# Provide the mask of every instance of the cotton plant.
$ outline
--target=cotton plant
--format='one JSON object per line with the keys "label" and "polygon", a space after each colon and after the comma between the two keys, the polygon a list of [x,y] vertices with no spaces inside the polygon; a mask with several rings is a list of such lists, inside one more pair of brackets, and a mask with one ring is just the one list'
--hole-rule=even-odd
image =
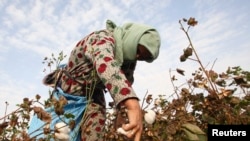
{"label": "cotton plant", "polygon": [[160,106],[160,105],[162,102],[162,98],[156,98],[154,101],[154,105],[156,106]]}
{"label": "cotton plant", "polygon": [[167,103],[166,100],[162,97],[164,96],[160,96],[160,97],[155,99],[154,104],[154,109],[158,116],[158,119],[163,120],[167,120],[168,118],[168,117],[164,112],[164,108],[165,110],[164,106],[165,108]]}

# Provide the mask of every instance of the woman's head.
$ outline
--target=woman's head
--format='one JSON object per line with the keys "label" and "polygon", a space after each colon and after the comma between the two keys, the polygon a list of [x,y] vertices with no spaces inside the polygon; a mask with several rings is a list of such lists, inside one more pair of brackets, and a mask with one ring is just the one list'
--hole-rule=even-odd
{"label": "woman's head", "polygon": [[150,57],[145,50],[143,53],[145,54],[144,56],[148,55],[146,56],[149,56],[145,58],[145,61],[150,62],[151,62],[157,58],[159,54],[160,42],[160,38],[159,33],[155,30],[149,30],[145,32],[141,37],[138,44],[140,45],[138,47],[142,46],[150,53]]}
{"label": "woman's head", "polygon": [[[117,27],[113,22],[108,20],[107,23],[107,29],[110,29],[111,25],[114,28],[111,28],[116,42],[116,48],[115,55],[116,59],[122,63],[124,60],[129,61],[144,60],[148,62],[151,62],[157,58],[159,54],[160,42],[160,38],[159,34],[156,29],[147,25],[135,23],[127,23],[120,27]],[[144,58],[138,58],[138,52],[139,50],[140,56],[147,56],[148,53],[150,53],[149,57]]]}

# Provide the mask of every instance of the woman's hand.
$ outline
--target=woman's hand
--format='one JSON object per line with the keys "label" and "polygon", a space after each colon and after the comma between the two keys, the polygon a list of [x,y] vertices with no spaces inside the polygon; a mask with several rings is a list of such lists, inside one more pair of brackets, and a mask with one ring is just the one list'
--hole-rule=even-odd
{"label": "woman's hand", "polygon": [[129,122],[128,124],[124,124],[122,127],[124,130],[128,132],[126,136],[129,138],[130,138],[134,137],[134,141],[140,141],[141,136],[143,127],[142,122],[142,113],[140,105],[138,100],[136,99],[128,99],[124,101],[124,104],[127,110],[127,114]]}

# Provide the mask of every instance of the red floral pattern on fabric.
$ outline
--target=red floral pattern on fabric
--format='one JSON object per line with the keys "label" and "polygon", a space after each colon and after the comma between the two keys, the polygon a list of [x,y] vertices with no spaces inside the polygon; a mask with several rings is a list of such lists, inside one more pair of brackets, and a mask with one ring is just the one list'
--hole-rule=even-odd
{"label": "red floral pattern on fabric", "polygon": [[84,54],[87,50],[87,48],[86,44],[83,48],[83,49]]}
{"label": "red floral pattern on fabric", "polygon": [[99,52],[94,53],[94,56],[96,56],[100,54],[101,52],[102,51],[97,51]]}
{"label": "red floral pattern on fabric", "polygon": [[105,134],[104,130],[105,120],[105,112],[102,112],[106,109],[105,108],[101,106],[94,103],[92,103],[87,107],[86,111],[86,115],[96,115],[92,117],[91,116],[85,120],[87,121],[81,125],[81,140],[84,141],[84,140],[89,141],[103,141],[104,136]]}
{"label": "red floral pattern on fabric", "polygon": [[110,60],[114,60],[110,57],[104,57],[104,61],[107,62],[112,61]]}
{"label": "red floral pattern on fabric", "polygon": [[80,53],[78,53],[77,56],[78,58],[82,58],[84,56]]}
{"label": "red floral pattern on fabric", "polygon": [[107,41],[112,41],[110,42],[114,44],[115,42],[113,38],[109,38],[105,37],[104,39],[109,40]]}
{"label": "red floral pattern on fabric", "polygon": [[97,39],[94,39],[91,44],[92,46],[96,44],[97,43]]}
{"label": "red floral pattern on fabric", "polygon": [[101,128],[100,127],[96,127],[95,131],[96,130],[98,132],[102,131],[101,130]]}
{"label": "red floral pattern on fabric", "polygon": [[71,68],[72,68],[74,64],[71,60],[68,65],[70,69]]}
{"label": "red floral pattern on fabric", "polygon": [[98,69],[98,72],[101,73],[105,72],[107,65],[103,63],[103,64],[100,65]]}
{"label": "red floral pattern on fabric", "polygon": [[84,45],[85,41],[86,40],[82,40],[81,45],[81,46]]}
{"label": "red floral pattern on fabric", "polygon": [[94,118],[99,115],[97,113],[93,113],[91,116],[91,118]]}
{"label": "red floral pattern on fabric", "polygon": [[102,40],[98,41],[97,45],[102,45],[106,43],[106,40]]}
{"label": "red floral pattern on fabric", "polygon": [[122,88],[120,91],[120,94],[125,95],[129,94],[130,93],[130,89],[126,88]]}
{"label": "red floral pattern on fabric", "polygon": [[104,125],[105,124],[105,120],[101,119],[99,119],[99,121],[100,125]]}
{"label": "red floral pattern on fabric", "polygon": [[112,87],[112,84],[108,83],[106,86],[106,88],[110,91]]}
{"label": "red floral pattern on fabric", "polygon": [[93,124],[93,121],[90,120],[87,124],[87,126],[89,126]]}
{"label": "red floral pattern on fabric", "polygon": [[81,42],[80,40],[76,45],[76,47],[80,47],[79,46]]}
{"label": "red floral pattern on fabric", "polygon": [[127,87],[131,87],[131,83],[127,80],[125,80],[125,83],[129,86]]}

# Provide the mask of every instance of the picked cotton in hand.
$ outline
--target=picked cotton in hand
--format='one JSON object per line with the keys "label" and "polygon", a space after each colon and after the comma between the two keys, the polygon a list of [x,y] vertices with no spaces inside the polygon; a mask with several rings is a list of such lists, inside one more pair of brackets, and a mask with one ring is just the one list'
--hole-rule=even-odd
{"label": "picked cotton in hand", "polygon": [[131,131],[126,131],[122,128],[121,127],[117,129],[117,132],[120,134],[126,135]]}

